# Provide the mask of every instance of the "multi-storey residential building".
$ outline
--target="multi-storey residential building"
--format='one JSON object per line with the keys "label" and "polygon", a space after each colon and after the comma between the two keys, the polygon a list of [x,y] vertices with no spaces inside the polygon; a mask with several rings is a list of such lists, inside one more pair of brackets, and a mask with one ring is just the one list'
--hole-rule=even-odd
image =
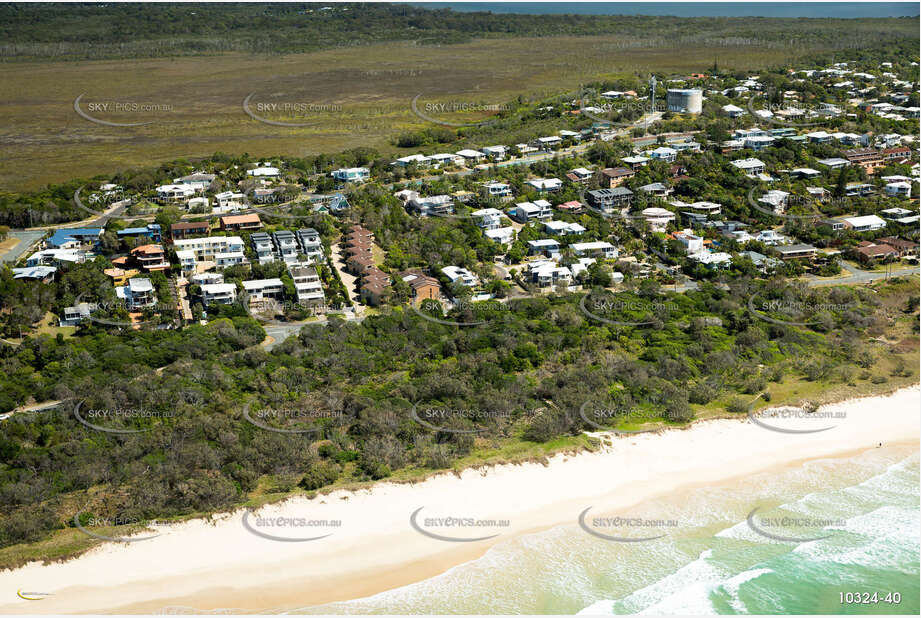
{"label": "multi-storey residential building", "polygon": [[274,262],[275,258],[274,250],[274,246],[270,237],[266,232],[259,232],[251,234],[250,239],[259,264],[264,264]]}

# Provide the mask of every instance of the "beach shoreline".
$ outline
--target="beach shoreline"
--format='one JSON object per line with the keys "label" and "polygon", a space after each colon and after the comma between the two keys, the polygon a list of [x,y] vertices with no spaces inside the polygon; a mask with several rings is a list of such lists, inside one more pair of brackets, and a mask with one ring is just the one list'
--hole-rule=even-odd
{"label": "beach shoreline", "polygon": [[[794,466],[816,459],[845,457],[882,445],[918,447],[921,393],[917,385],[890,394],[830,404],[819,409],[842,414],[831,429],[801,435],[772,431],[746,420],[702,420],[683,430],[616,436],[603,451],[553,456],[547,465],[536,463],[510,464],[438,475],[414,484],[383,483],[355,492],[340,490],[312,499],[297,497],[261,508],[257,514],[267,517],[312,517],[343,522],[328,538],[302,543],[273,541],[248,532],[243,524],[243,511],[185,522],[159,530],[161,536],[142,542],[105,544],[67,562],[45,565],[36,562],[0,574],[5,595],[0,613],[150,613],[164,610],[274,612],[366,596],[428,578],[482,555],[493,545],[523,535],[574,522],[586,506],[601,512],[628,515],[630,508],[688,488],[722,483],[775,468]],[[510,525],[493,539],[474,542],[446,542],[427,537],[411,528],[409,516],[420,507],[428,513],[508,520]],[[35,602],[16,598],[16,590],[40,591],[52,594]]]}

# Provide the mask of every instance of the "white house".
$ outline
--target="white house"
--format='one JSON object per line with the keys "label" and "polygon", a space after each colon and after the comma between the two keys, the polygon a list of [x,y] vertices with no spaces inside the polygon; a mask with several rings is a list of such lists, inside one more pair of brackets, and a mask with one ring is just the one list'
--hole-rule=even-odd
{"label": "white house", "polygon": [[743,171],[748,177],[755,177],[759,174],[763,173],[765,169],[765,163],[756,158],[749,158],[747,159],[737,160],[730,162],[733,166]]}
{"label": "white house", "polygon": [[592,241],[594,242],[574,243],[569,246],[576,256],[598,256],[607,259],[616,259],[619,253],[616,247],[609,243],[604,241]]}
{"label": "white house", "polygon": [[511,216],[518,221],[524,223],[535,220],[544,219],[552,217],[552,213],[551,204],[545,200],[537,200],[534,202],[528,202],[518,203],[509,211]]}
{"label": "white house", "polygon": [[360,167],[354,167],[352,168],[341,168],[331,172],[331,176],[335,179],[341,182],[354,182],[358,183],[367,181],[370,177],[370,171],[368,168]]}
{"label": "white house", "polygon": [[731,104],[727,104],[722,107],[722,112],[731,118],[736,118],[746,113],[744,109],[737,106]]}
{"label": "white house", "polygon": [[876,215],[864,215],[866,216],[848,217],[843,219],[847,226],[857,232],[870,231],[880,229],[886,226],[886,221]]}
{"label": "white house", "polygon": [[543,223],[545,229],[548,233],[556,235],[574,235],[583,233],[587,230],[581,224],[561,221],[550,220]]}
{"label": "white house", "polygon": [[484,236],[502,245],[507,245],[514,241],[515,235],[515,229],[512,227],[498,227],[484,230]]}
{"label": "white house", "polygon": [[480,227],[487,230],[496,229],[501,226],[501,222],[502,212],[494,208],[484,208],[472,212],[471,216],[477,219],[477,222]]}
{"label": "white house", "polygon": [[554,178],[550,178],[548,179],[534,179],[526,181],[526,184],[537,190],[539,193],[548,192],[552,192],[559,191],[562,187],[562,180]]}
{"label": "white house", "polygon": [[275,278],[270,279],[248,280],[242,282],[243,287],[251,299],[261,300],[267,298],[282,299],[284,292],[284,285],[281,279]]}
{"label": "white house", "polygon": [[206,306],[212,304],[232,304],[236,297],[236,288],[235,284],[229,283],[209,283],[201,285],[201,291],[202,303]]}
{"label": "white house", "polygon": [[442,268],[442,273],[449,279],[452,284],[458,284],[467,287],[475,287],[478,283],[478,279],[476,275],[467,269],[455,266],[447,266]]}

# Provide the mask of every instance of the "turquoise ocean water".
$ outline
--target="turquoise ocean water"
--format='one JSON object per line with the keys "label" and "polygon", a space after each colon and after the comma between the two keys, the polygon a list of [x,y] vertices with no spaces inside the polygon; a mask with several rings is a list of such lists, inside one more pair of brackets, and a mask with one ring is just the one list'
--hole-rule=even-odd
{"label": "turquoise ocean water", "polygon": [[[778,613],[919,614],[919,499],[919,456],[916,448],[878,448],[850,458],[820,460],[728,483],[679,493],[615,515],[676,520],[679,526],[665,530],[664,538],[642,543],[611,542],[589,535],[573,523],[499,543],[479,558],[430,579],[363,599],[304,608],[292,613],[429,613],[688,614],[773,614]],[[762,529],[779,536],[800,539],[827,537],[816,541],[780,541],[757,534],[745,518],[757,506],[764,517],[797,519],[800,523]],[[841,604],[841,593],[900,593],[900,604]]]}

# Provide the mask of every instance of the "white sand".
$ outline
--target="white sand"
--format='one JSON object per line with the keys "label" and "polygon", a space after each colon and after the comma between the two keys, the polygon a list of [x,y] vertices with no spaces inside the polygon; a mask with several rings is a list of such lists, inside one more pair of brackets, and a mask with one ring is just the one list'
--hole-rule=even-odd
{"label": "white sand", "polygon": [[[747,421],[723,420],[698,423],[688,430],[617,437],[605,452],[555,457],[547,467],[539,464],[507,465],[438,476],[414,485],[386,483],[355,493],[340,491],[315,500],[299,498],[261,509],[258,515],[342,520],[340,528],[258,529],[270,534],[303,537],[333,533],[328,538],[307,542],[278,542],[252,535],[242,526],[242,513],[158,528],[161,536],[136,543],[107,543],[70,562],[44,566],[36,562],[14,571],[0,572],[1,613],[141,613],[179,607],[202,609],[277,610],[364,596],[435,575],[452,566],[482,555],[491,545],[522,533],[574,521],[585,507],[628,515],[630,505],[686,487],[720,482],[763,470],[816,458],[842,456],[879,445],[918,443],[921,423],[921,391],[917,385],[885,397],[866,398],[822,407],[822,411],[843,412],[847,417],[806,421],[770,420],[776,427],[835,427],[821,433],[787,434],[767,430]],[[419,518],[443,516],[506,519],[512,524],[506,529],[437,529],[437,533],[457,537],[473,537],[502,532],[492,541],[447,543],[424,536],[410,528],[410,514],[425,506]],[[16,590],[53,593],[38,602],[17,599]]]}

